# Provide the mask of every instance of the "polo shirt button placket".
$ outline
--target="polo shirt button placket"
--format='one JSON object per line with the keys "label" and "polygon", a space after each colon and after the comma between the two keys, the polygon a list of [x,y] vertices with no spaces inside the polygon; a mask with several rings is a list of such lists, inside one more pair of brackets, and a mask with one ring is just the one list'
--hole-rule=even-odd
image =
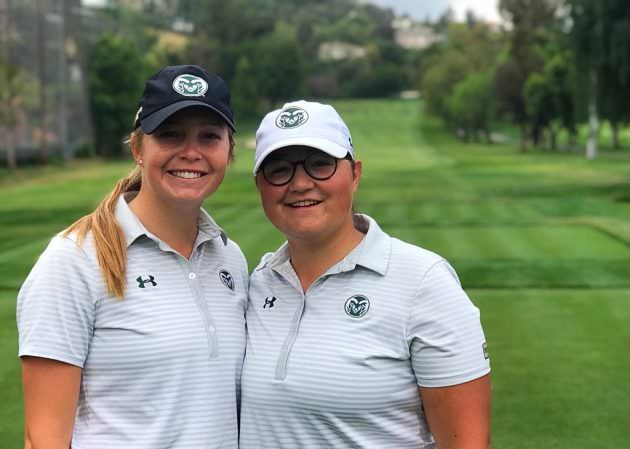
{"label": "polo shirt button placket", "polygon": [[[287,375],[288,361],[291,352],[294,344],[298,337],[302,318],[304,315],[306,307],[306,302],[309,295],[308,291],[312,291],[310,287],[309,289],[305,294],[300,290],[301,301],[300,301],[299,305],[294,314],[291,326],[282,348],[279,359],[276,365],[275,378],[277,380],[284,381]],[[311,286],[312,288],[315,283]]]}
{"label": "polo shirt button placket", "polygon": [[209,358],[212,359],[218,357],[218,344],[217,340],[216,329],[206,301],[205,300],[202,290],[199,286],[196,273],[193,270],[193,264],[189,261],[185,259],[184,264],[185,269],[188,274],[189,284],[196,305],[201,315],[203,322],[208,342]]}

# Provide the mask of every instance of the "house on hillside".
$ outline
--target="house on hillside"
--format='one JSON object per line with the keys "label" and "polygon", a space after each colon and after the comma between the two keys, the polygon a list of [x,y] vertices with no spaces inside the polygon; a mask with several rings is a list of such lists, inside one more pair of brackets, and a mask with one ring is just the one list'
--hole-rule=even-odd
{"label": "house on hillside", "polygon": [[392,21],[392,27],[394,30],[396,43],[404,48],[421,50],[437,42],[442,41],[444,37],[436,33],[432,28],[415,21],[408,17],[398,17]]}
{"label": "house on hillside", "polygon": [[365,57],[366,53],[365,47],[359,45],[338,41],[332,41],[320,44],[318,51],[318,56],[319,60],[328,61],[333,61],[351,59],[355,59]]}

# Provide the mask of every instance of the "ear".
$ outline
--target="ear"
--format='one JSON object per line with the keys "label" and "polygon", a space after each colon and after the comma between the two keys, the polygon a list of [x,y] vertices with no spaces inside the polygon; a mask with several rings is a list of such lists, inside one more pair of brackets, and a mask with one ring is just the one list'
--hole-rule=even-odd
{"label": "ear", "polygon": [[357,192],[362,174],[362,161],[360,160],[356,160],[354,164],[353,177],[353,193]]}
{"label": "ear", "polygon": [[137,164],[141,159],[142,161],[142,156],[141,145],[131,143],[130,146],[131,152],[133,157]]}

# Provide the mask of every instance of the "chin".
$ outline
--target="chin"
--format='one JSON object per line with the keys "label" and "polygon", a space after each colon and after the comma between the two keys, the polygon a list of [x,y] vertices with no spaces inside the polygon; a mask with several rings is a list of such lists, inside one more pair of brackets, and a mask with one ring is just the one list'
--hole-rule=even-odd
{"label": "chin", "polygon": [[207,195],[178,194],[169,196],[168,200],[173,206],[178,207],[186,206],[187,207],[200,207]]}
{"label": "chin", "polygon": [[202,191],[198,190],[181,190],[173,192],[172,197],[177,201],[195,202],[196,201],[201,203],[202,202],[216,191],[216,188],[212,189],[206,189]]}
{"label": "chin", "polygon": [[283,230],[288,239],[311,240],[319,240],[325,235],[325,231],[320,226],[308,225],[304,225],[300,226],[292,226]]}

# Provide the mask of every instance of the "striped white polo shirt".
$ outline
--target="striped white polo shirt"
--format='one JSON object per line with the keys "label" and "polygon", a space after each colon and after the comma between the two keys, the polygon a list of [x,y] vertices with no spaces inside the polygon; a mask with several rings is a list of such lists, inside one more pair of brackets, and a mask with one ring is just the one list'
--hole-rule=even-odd
{"label": "striped white polo shirt", "polygon": [[72,449],[182,449],[237,448],[238,432],[237,426],[239,385],[245,345],[245,312],[247,301],[247,265],[242,253],[236,244],[229,240],[205,211],[201,212],[198,235],[191,258],[184,258],[145,228],[121,197],[116,207],[116,218],[124,230],[127,247],[127,287],[124,299],[120,300],[109,295],[99,269],[91,235],[80,248],[72,237],[55,236],[42,254],[23,285],[18,297],[17,312],[20,356],[36,356],[57,360],[81,367],[83,373],[72,443]]}
{"label": "striped white polo shirt", "polygon": [[240,449],[370,448],[435,448],[433,438],[428,429],[417,386],[434,387],[456,385],[481,377],[490,371],[478,311],[461,288],[455,273],[448,263],[438,255],[388,236],[370,217],[357,216],[358,229],[369,227],[363,240],[351,253],[314,282],[304,295],[289,259],[286,244],[273,254],[267,254],[250,277],[250,295],[247,313],[248,337],[242,384]]}

